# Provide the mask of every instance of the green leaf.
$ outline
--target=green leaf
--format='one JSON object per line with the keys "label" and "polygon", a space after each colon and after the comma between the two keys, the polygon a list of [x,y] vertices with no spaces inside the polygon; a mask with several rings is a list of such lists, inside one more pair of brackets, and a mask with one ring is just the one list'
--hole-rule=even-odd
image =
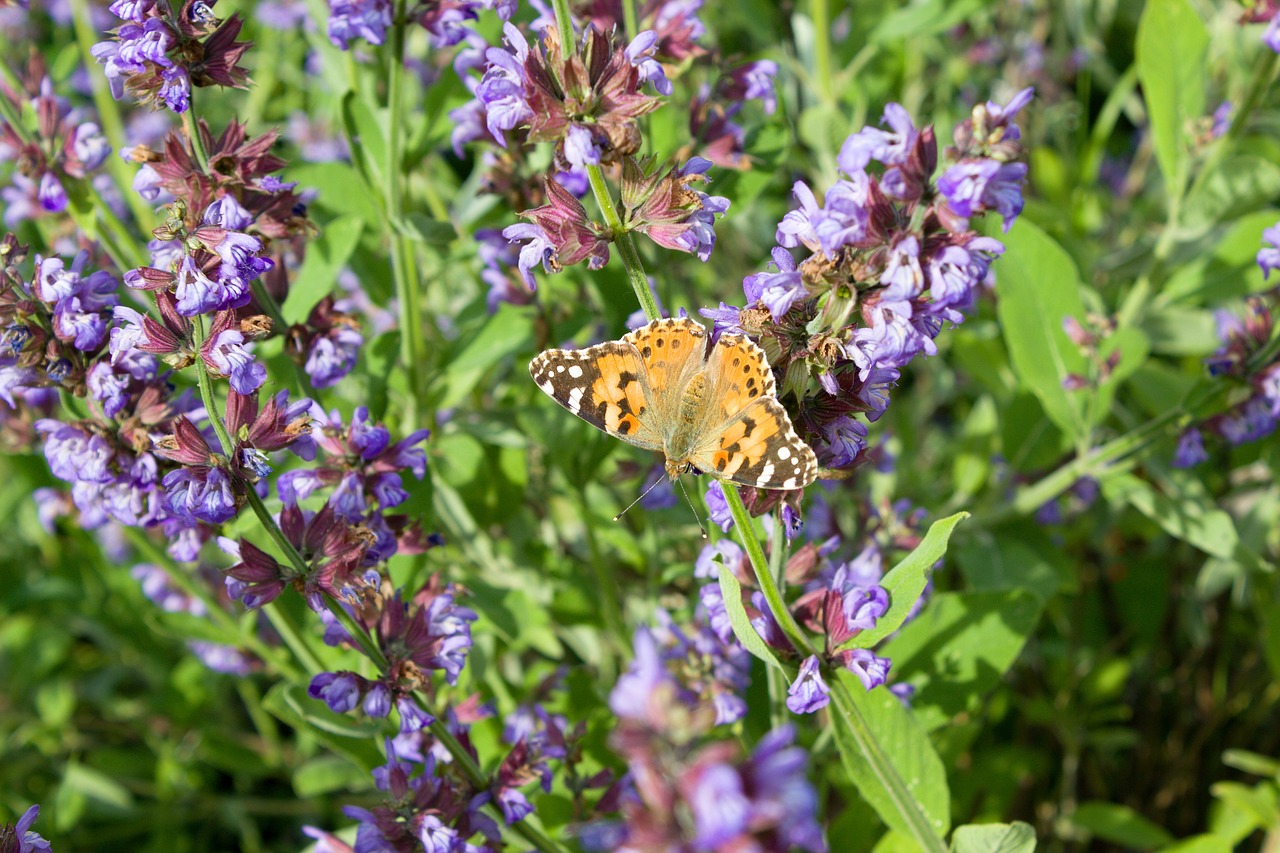
{"label": "green leaf", "polygon": [[363,220],[356,215],[346,215],[329,222],[318,238],[308,243],[305,260],[293,281],[281,310],[288,322],[302,322],[315,304],[334,289],[340,271],[346,266],[360,239],[364,225]]}
{"label": "green leaf", "polygon": [[951,552],[971,589],[976,592],[1018,589],[1028,590],[1047,600],[1074,580],[1072,564],[1063,556],[1061,549],[1046,537],[1040,527],[1029,520],[992,531],[979,531],[977,535],[952,548]]}
{"label": "green leaf", "polygon": [[1024,387],[1035,395],[1052,421],[1068,435],[1079,436],[1085,427],[1081,409],[1084,395],[1070,394],[1061,385],[1068,374],[1086,375],[1086,362],[1079,350],[1067,337],[1061,325],[1066,317],[1083,318],[1086,313],[1080,293],[1079,277],[1072,259],[1055,241],[1028,220],[1024,219],[1005,237],[1006,251],[1001,261],[999,282],[997,286],[997,312],[1014,371]]}
{"label": "green leaf", "polygon": [[1110,502],[1126,502],[1145,516],[1158,524],[1171,535],[1193,545],[1211,556],[1237,561],[1248,568],[1263,569],[1268,566],[1258,555],[1241,542],[1231,516],[1222,510],[1211,508],[1201,494],[1182,494],[1175,479],[1165,479],[1164,485],[1172,494],[1161,494],[1149,483],[1129,474],[1112,476],[1103,481],[1103,491]]}
{"label": "green leaf", "polygon": [[331,755],[320,755],[299,765],[293,775],[293,787],[296,794],[303,798],[323,795],[340,791],[360,791],[370,788],[370,778],[367,773],[347,759]]}
{"label": "green leaf", "polygon": [[926,585],[934,564],[946,553],[947,543],[956,526],[970,514],[966,512],[961,512],[933,523],[923,540],[917,547],[883,577],[880,584],[890,595],[890,608],[878,621],[874,629],[859,633],[847,644],[853,647],[870,648],[900,627]]}
{"label": "green leaf", "polygon": [[352,215],[366,223],[378,223],[381,215],[372,194],[367,191],[362,177],[349,163],[339,162],[303,163],[289,166],[288,177],[309,190],[314,190],[318,193],[315,203],[316,207],[331,211],[338,215]]}
{"label": "green leaf", "polygon": [[751,624],[741,600],[741,586],[731,571],[721,565],[717,573],[718,580],[727,612],[735,635],[741,644],[754,656],[765,662],[785,671],[767,644]]}
{"label": "green leaf", "polygon": [[1229,749],[1224,752],[1222,758],[1224,764],[1253,775],[1280,780],[1280,761],[1272,757],[1241,749]]}
{"label": "green leaf", "polygon": [[[376,737],[383,729],[376,721],[368,720],[361,722],[352,717],[335,713],[321,700],[313,699],[299,686],[281,682],[272,687],[263,699],[263,707],[279,719],[293,727],[307,729],[319,734],[335,735],[339,737],[363,740]],[[334,738],[325,738],[327,743],[332,743]]]}
{"label": "green leaf", "polygon": [[362,172],[369,183],[380,185],[386,168],[387,148],[380,120],[359,93],[349,90],[343,96],[341,103],[341,116],[349,138],[355,143],[351,148],[352,160]]}
{"label": "green leaf", "polygon": [[1203,834],[1184,839],[1168,846],[1160,848],[1163,853],[1230,853],[1234,848],[1233,843],[1227,839],[1207,834]]}
{"label": "green leaf", "polygon": [[202,641],[237,647],[242,647],[242,639],[238,632],[218,626],[208,618],[183,612],[171,612],[151,609],[144,614],[144,620],[160,634],[184,641],[191,640]]}
{"label": "green leaf", "polygon": [[884,652],[893,662],[898,676],[916,682],[925,677],[911,701],[917,720],[927,730],[934,730],[961,712],[977,710],[983,699],[1015,661],[1039,619],[1044,601],[1028,590],[1015,590],[969,593],[944,593],[935,596],[917,618],[903,627],[900,633],[887,644]]}
{"label": "green leaf", "polygon": [[[445,375],[443,395],[436,408],[455,408],[479,384],[486,371],[504,359],[530,347],[532,340],[530,317],[519,309],[504,304],[478,331],[469,337],[469,343],[449,360]],[[532,385],[522,364],[520,370],[522,375],[516,381],[526,380]]]}
{"label": "green leaf", "polygon": [[1070,819],[1073,824],[1092,833],[1095,837],[1121,846],[1142,849],[1149,849],[1170,844],[1174,839],[1167,831],[1130,808],[1119,804],[1103,802],[1087,802],[1080,805]]}
{"label": "green leaf", "polygon": [[1136,45],[1136,60],[1147,110],[1157,160],[1166,182],[1170,196],[1181,195],[1188,124],[1204,114],[1205,84],[1204,60],[1209,38],[1205,25],[1192,5],[1186,0],[1147,0],[1139,24]]}
{"label": "green leaf", "polygon": [[835,739],[847,771],[862,795],[891,829],[915,837],[912,827],[892,791],[887,774],[896,774],[925,815],[933,832],[940,837],[946,833],[950,817],[950,796],[944,766],[928,737],[902,702],[884,687],[866,691],[852,674],[842,668],[835,676],[851,695],[855,713],[861,715],[861,721],[854,715],[846,716],[834,703],[831,709]]}
{"label": "green leaf", "polygon": [[968,825],[957,828],[953,834],[951,847],[952,853],[1028,853],[1036,848],[1036,838],[1034,829],[1028,824],[1020,821],[1009,824]]}
{"label": "green leaf", "polygon": [[399,230],[411,239],[433,245],[444,246],[452,242],[457,236],[457,230],[451,222],[433,219],[420,213],[410,213],[403,222],[397,223]]}

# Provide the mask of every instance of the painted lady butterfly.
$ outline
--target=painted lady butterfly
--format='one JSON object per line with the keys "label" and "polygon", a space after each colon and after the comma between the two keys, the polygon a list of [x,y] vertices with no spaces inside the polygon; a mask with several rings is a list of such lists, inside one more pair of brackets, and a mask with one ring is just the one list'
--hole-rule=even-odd
{"label": "painted lady butterfly", "polygon": [[540,388],[569,411],[607,433],[642,448],[664,452],[667,474],[673,479],[694,468],[726,481],[767,489],[797,489],[811,484],[819,469],[813,451],[797,435],[783,406],[777,401],[775,381],[762,349],[742,335],[723,334],[708,351],[706,328],[689,318],[659,319],[619,339],[579,350],[547,350],[530,362],[530,373]]}

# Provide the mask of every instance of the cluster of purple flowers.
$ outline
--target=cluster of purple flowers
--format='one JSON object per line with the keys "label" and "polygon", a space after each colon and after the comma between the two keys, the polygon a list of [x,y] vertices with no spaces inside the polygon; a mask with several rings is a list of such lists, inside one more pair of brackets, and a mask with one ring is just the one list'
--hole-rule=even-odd
{"label": "cluster of purple flowers", "polygon": [[[418,23],[431,34],[433,45],[438,48],[449,47],[478,37],[469,23],[478,19],[482,10],[494,10],[502,21],[508,20],[516,10],[516,0],[417,0],[408,13],[408,18]],[[361,39],[373,45],[382,45],[393,20],[393,0],[329,0],[330,16],[328,26],[329,41],[342,50],[350,50],[352,40]]]}
{"label": "cluster of purple flowers", "polygon": [[[580,40],[559,32],[546,14],[532,25],[542,33],[533,46],[511,22],[504,27],[506,46],[484,49],[482,61],[462,61],[460,74],[473,67],[483,72],[481,77],[464,76],[476,99],[450,114],[455,123],[453,146],[460,155],[465,142],[486,141],[503,153],[497,167],[509,171],[531,145],[553,142],[556,176],[542,179],[533,187],[495,175],[491,185],[514,184],[516,207],[521,199],[546,202],[519,213],[530,222],[507,227],[502,233],[509,241],[522,243],[517,263],[526,287],[513,286],[505,272],[486,257],[492,298],[526,303],[535,284],[532,271],[540,265],[550,274],[585,260],[593,270],[607,263],[610,243],[616,236],[608,227],[592,220],[577,197],[587,190],[583,169],[590,167],[618,168],[627,231],[643,233],[665,248],[696,254],[706,262],[715,243],[714,220],[728,209],[728,200],[693,189],[693,184],[706,181],[711,161],[694,155],[683,165],[659,169],[654,159],[635,160],[642,141],[639,118],[662,105],[662,100],[641,90],[648,84],[665,96],[674,90],[662,62],[702,55],[692,44],[705,30],[694,14],[701,3],[658,3],[643,9],[643,20],[656,28],[640,30],[625,45],[606,33],[620,33],[621,11],[598,3],[582,10],[586,16]],[[770,66],[760,63],[728,77],[723,90],[739,99],[772,97]],[[563,55],[561,38],[572,41]]]}
{"label": "cluster of purple flowers", "polygon": [[629,671],[620,677],[610,697],[610,706],[620,719],[610,744],[629,764],[623,790],[607,794],[598,811],[604,813],[615,799],[621,811],[622,821],[601,821],[582,828],[583,846],[590,850],[679,851],[708,850],[825,851],[824,837],[816,820],[817,796],[806,777],[807,751],[794,745],[794,731],[789,727],[778,728],[760,740],[751,756],[743,757],[736,742],[708,739],[721,710],[710,703],[691,699],[689,686],[675,675],[655,635],[643,627],[635,634],[635,658]]}
{"label": "cluster of purple flowers", "polygon": [[[1191,467],[1209,459],[1202,432],[1210,431],[1232,446],[1257,441],[1272,434],[1280,424],[1280,355],[1273,340],[1274,316],[1280,291],[1273,289],[1250,297],[1245,302],[1243,316],[1227,309],[1215,312],[1217,334],[1222,346],[1205,360],[1212,376],[1234,377],[1247,383],[1250,391],[1249,397],[1229,410],[1183,432],[1174,453],[1174,466]],[[1266,244],[1257,254],[1257,261],[1267,277],[1280,266],[1280,222],[1264,231],[1263,238]]]}
{"label": "cluster of purple flowers", "polygon": [[[793,188],[800,206],[779,222],[771,267],[743,280],[746,306],[703,309],[718,333],[729,330],[757,337],[782,380],[781,393],[798,399],[797,426],[828,468],[848,468],[865,460],[867,427],[854,418],[855,414],[874,422],[888,406],[888,391],[913,357],[936,353],[934,340],[946,322],[962,322],[1002,245],[969,229],[970,219],[992,211],[1001,214],[1007,231],[1022,209],[1021,186],[1026,174],[1019,127],[1012,120],[1030,100],[1031,90],[1023,90],[1004,106],[989,102],[980,105],[954,132],[954,145],[946,149],[946,166],[935,181],[939,157],[932,127],[917,129],[903,107],[891,103],[883,113],[888,129],[867,127],[847,138],[837,160],[844,176],[826,191],[822,204],[804,181]],[[791,249],[809,253],[798,262]],[[867,170],[873,161],[881,164],[878,173]]]}
{"label": "cluster of purple flowers", "polygon": [[112,32],[113,38],[94,45],[90,52],[103,66],[114,97],[119,100],[127,91],[145,103],[164,106],[176,113],[186,112],[190,108],[192,86],[244,87],[248,75],[237,64],[250,44],[236,41],[243,22],[237,14],[222,22],[213,14],[210,3],[184,2],[175,7],[163,0],[115,0],[109,8],[123,23]]}
{"label": "cluster of purple flowers", "polygon": [[[30,98],[29,105],[37,120],[34,128],[15,127],[0,118],[0,162],[11,162],[17,166],[11,174],[12,185],[0,190],[0,198],[4,203],[4,224],[14,229],[21,221],[64,212],[70,203],[65,183],[85,180],[101,167],[112,150],[97,123],[87,119],[64,98],[57,96],[48,77],[40,76],[37,94]],[[12,98],[19,114],[23,108],[16,93],[3,91],[0,97]]]}

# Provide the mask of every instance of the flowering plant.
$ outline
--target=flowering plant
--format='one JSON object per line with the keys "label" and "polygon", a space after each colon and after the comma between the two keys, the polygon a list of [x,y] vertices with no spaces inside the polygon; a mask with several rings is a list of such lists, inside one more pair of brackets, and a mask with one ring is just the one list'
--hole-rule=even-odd
{"label": "flowering plant", "polygon": [[[1177,0],[1082,19],[1054,5],[1001,2],[949,10],[635,0],[121,0],[0,1],[0,341],[1,667],[7,680],[0,852],[110,847],[426,852],[1028,850],[1081,844],[1223,850],[1275,831],[1276,556],[1280,333],[1276,328],[1280,174],[1267,130],[1274,117],[1280,5],[1259,1],[1213,10]],[[707,349],[664,362],[662,328]]]}

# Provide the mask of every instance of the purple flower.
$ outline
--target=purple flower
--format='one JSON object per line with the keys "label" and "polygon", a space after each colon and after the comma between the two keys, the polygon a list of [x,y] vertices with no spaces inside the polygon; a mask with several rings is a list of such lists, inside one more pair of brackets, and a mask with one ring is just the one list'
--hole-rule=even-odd
{"label": "purple flower", "polygon": [[923,289],[924,275],[919,262],[919,242],[914,235],[908,235],[898,240],[889,248],[888,259],[879,284],[886,286],[880,298],[887,302],[900,302],[909,300],[919,296]]}
{"label": "purple flower", "polygon": [[729,539],[723,539],[717,542],[704,545],[699,554],[695,563],[694,578],[716,578],[721,565],[728,568],[731,572],[742,563],[744,552],[736,543]]}
{"label": "purple flower", "polygon": [[[224,195],[211,203],[206,209],[202,217],[202,224],[217,226],[232,231],[241,232],[253,224],[254,218],[232,195]],[[257,252],[261,247],[260,243],[255,247],[251,244],[245,246],[249,253]]]}
{"label": "purple flower", "polygon": [[330,0],[330,17],[328,31],[331,43],[342,50],[349,50],[351,39],[362,38],[374,45],[382,45],[387,29],[392,25],[392,4],[387,0]]}
{"label": "purple flower", "polygon": [[842,147],[837,159],[840,169],[846,174],[851,176],[863,171],[872,159],[877,160],[889,166],[900,166],[905,162],[915,144],[918,132],[906,110],[898,103],[888,103],[881,121],[890,125],[891,133],[868,126],[847,138]]}
{"label": "purple flower", "polygon": [[514,787],[505,787],[500,791],[497,799],[505,820],[509,825],[519,822],[533,812],[533,807],[524,794]]}
{"label": "purple flower", "polygon": [[364,339],[360,332],[348,326],[336,326],[331,333],[314,339],[303,369],[311,378],[313,385],[319,389],[331,387],[351,372],[356,365],[360,347],[363,347]]}
{"label": "purple flower", "polygon": [[1264,278],[1269,278],[1270,272],[1275,269],[1280,267],[1280,222],[1263,231],[1263,241],[1270,246],[1259,250],[1256,256],[1256,261],[1264,273]]}
{"label": "purple flower", "polygon": [[97,124],[90,122],[85,122],[75,129],[72,141],[72,149],[76,157],[87,172],[97,169],[106,159],[110,155],[112,148]]}
{"label": "purple flower", "polygon": [[141,26],[131,23],[127,23],[118,29],[119,47],[119,60],[122,65],[133,70],[145,70],[145,62],[149,61],[163,67],[168,67],[172,65],[166,54],[173,41],[169,28],[162,18],[153,17],[147,19]]}
{"label": "purple flower", "polygon": [[654,57],[658,40],[657,33],[652,30],[646,30],[639,33],[629,44],[623,53],[629,63],[639,71],[641,83],[652,82],[656,91],[663,95],[671,95],[673,90],[672,84],[665,75],[663,67]]}
{"label": "purple flower", "polygon": [[[424,853],[453,853],[458,850],[460,841],[456,830],[443,824],[438,817],[432,814],[426,814],[423,819],[418,831],[418,839],[423,846]],[[506,808],[504,803],[503,810],[505,816]],[[375,848],[369,848],[371,852]]]}
{"label": "purple flower", "polygon": [[779,321],[795,304],[808,298],[808,292],[792,255],[784,248],[776,247],[772,252],[773,262],[771,266],[776,268],[778,272],[762,272],[743,278],[743,289],[749,305],[762,304],[769,310],[775,321]]}
{"label": "purple flower", "polygon": [[843,247],[855,244],[865,237],[868,220],[867,202],[869,182],[864,174],[860,173],[852,179],[839,181],[828,190],[824,199],[825,207],[819,207],[812,191],[805,183],[797,181],[792,192],[800,203],[800,209],[790,211],[778,225],[775,238],[781,246],[793,248],[803,244],[812,251],[834,257]]}
{"label": "purple flower", "polygon": [[770,60],[759,60],[733,69],[721,83],[720,88],[727,98],[738,101],[752,100],[757,99],[761,101],[766,115],[770,115],[776,110],[777,104],[775,81],[778,71],[778,65]]}
{"label": "purple flower", "polygon": [[115,455],[106,439],[98,435],[90,436],[75,426],[50,419],[42,419],[35,422],[35,429],[44,436],[44,452],[53,475],[67,482],[109,483],[114,479],[110,467]]}
{"label": "purple flower", "polygon": [[806,778],[807,752],[803,748],[792,746],[795,732],[791,725],[784,725],[768,733],[758,742],[745,773],[753,794],[753,815],[758,822],[775,825],[784,847],[797,847],[810,853],[826,853],[822,829],[816,821],[818,797]]}
{"label": "purple flower", "polygon": [[160,95],[169,109],[176,113],[184,113],[189,109],[191,88],[190,81],[186,71],[182,66],[175,66],[164,69],[161,74],[162,84],[159,90]]}
{"label": "purple flower", "polygon": [[821,676],[817,655],[807,658],[802,664],[795,680],[789,688],[786,705],[793,713],[802,714],[814,713],[830,703],[830,691]]}
{"label": "purple flower", "polygon": [[601,156],[600,148],[596,143],[592,132],[585,126],[578,124],[573,124],[567,132],[564,143],[565,159],[575,167],[581,169],[588,165],[599,165]]}
{"label": "purple flower", "polygon": [[502,231],[503,236],[513,243],[525,240],[529,241],[521,247],[518,259],[518,268],[525,281],[531,289],[536,289],[536,281],[531,272],[540,264],[547,273],[553,272],[551,263],[557,249],[546,233],[537,225],[530,223],[519,223],[508,227]]}
{"label": "purple flower", "polygon": [[858,457],[867,448],[867,426],[845,414],[822,426],[823,435],[828,445],[826,452],[826,464],[834,468],[846,467],[854,463]]}
{"label": "purple flower", "polygon": [[1280,53],[1280,11],[1269,22],[1261,37],[1264,44],[1274,52]]}
{"label": "purple flower", "polygon": [[48,171],[43,174],[40,181],[37,198],[43,210],[50,213],[59,213],[66,210],[69,202],[65,190],[56,175],[52,171]]}
{"label": "purple flower", "polygon": [[696,831],[694,846],[700,850],[713,850],[734,839],[748,829],[748,823],[751,817],[751,803],[743,790],[742,780],[736,768],[726,764],[717,763],[703,769],[697,774],[696,781],[689,795],[689,804],[694,816]]}
{"label": "purple flower", "polygon": [[1256,396],[1249,400],[1241,407],[1221,419],[1218,425],[1218,431],[1229,444],[1238,445],[1255,441],[1270,435],[1277,427],[1277,417],[1272,411],[1269,403],[1264,397]]}
{"label": "purple flower", "polygon": [[199,521],[217,525],[230,520],[236,513],[236,504],[229,477],[220,468],[208,468],[201,474],[198,469],[183,468],[171,472],[164,477],[163,483],[169,508],[175,515],[192,523]]}
{"label": "purple flower", "polygon": [[109,7],[110,11],[118,17],[124,20],[140,23],[144,20],[147,12],[155,4],[155,0],[114,0]]}
{"label": "purple flower", "polygon": [[728,506],[721,483],[713,479],[706,488],[705,497],[711,521],[720,526],[723,531],[727,532],[733,524],[733,518]]}
{"label": "purple flower", "polygon": [[1204,448],[1201,432],[1197,429],[1189,429],[1179,437],[1173,460],[1174,467],[1183,468],[1192,467],[1207,460],[1208,456]]}
{"label": "purple flower", "polygon": [[643,626],[636,629],[634,640],[635,656],[627,672],[619,677],[609,697],[609,707],[619,718],[647,721],[651,714],[650,697],[656,695],[656,688],[671,678],[662,664],[657,643],[649,629]]}
{"label": "purple flower", "polygon": [[308,693],[312,698],[321,699],[336,713],[346,713],[357,707],[361,699],[363,679],[353,673],[347,672],[321,672],[313,678],[308,688]]}
{"label": "purple flower", "polygon": [[868,649],[849,649],[838,653],[835,658],[847,669],[856,675],[868,691],[886,682],[891,663],[887,658],[878,657]]}
{"label": "purple flower", "polygon": [[994,210],[1002,215],[1006,233],[1023,209],[1022,184],[1027,172],[1026,163],[1003,163],[990,159],[967,159],[949,168],[938,181],[938,190],[946,197],[949,207],[958,215],[966,218],[988,210]]}
{"label": "purple flower", "polygon": [[113,417],[123,411],[130,401],[129,388],[132,380],[129,375],[116,373],[109,362],[98,362],[91,367],[86,376],[87,389],[91,398],[102,404],[104,413],[109,417]]}
{"label": "purple flower", "polygon": [[216,281],[208,277],[194,262],[190,256],[185,256],[177,272],[176,309],[179,314],[188,317],[246,305],[251,297],[250,282],[234,275],[225,279],[221,274]]}
{"label": "purple flower", "polygon": [[528,43],[521,32],[513,24],[505,23],[503,29],[509,48],[489,48],[485,55],[490,64],[474,93],[484,107],[489,132],[500,145],[506,146],[504,131],[516,128],[535,116],[525,96],[525,73],[524,64],[529,52]]}
{"label": "purple flower", "polygon": [[860,377],[865,381],[870,378],[875,368],[899,368],[906,365],[918,354],[922,352],[930,356],[936,354],[937,350],[931,336],[918,326],[913,324],[910,306],[905,303],[880,303],[871,312],[871,326],[858,328],[854,334],[850,355],[860,369]]}
{"label": "purple flower", "polygon": [[248,395],[254,393],[266,380],[266,367],[255,361],[253,354],[246,348],[244,335],[237,330],[229,329],[219,333],[207,350],[208,356],[206,360],[219,374],[230,377],[230,386],[239,393]]}
{"label": "purple flower", "polygon": [[[16,853],[48,853],[52,849],[50,843],[30,828],[38,816],[40,807],[32,804],[13,826],[11,839],[16,841],[17,847],[6,847],[6,851],[12,850]],[[0,826],[0,839],[8,834],[8,827]]]}
{"label": "purple flower", "polygon": [[133,180],[132,187],[144,200],[159,204],[163,204],[173,201],[173,197],[162,186],[163,180],[157,171],[149,164],[143,164],[139,169]]}

